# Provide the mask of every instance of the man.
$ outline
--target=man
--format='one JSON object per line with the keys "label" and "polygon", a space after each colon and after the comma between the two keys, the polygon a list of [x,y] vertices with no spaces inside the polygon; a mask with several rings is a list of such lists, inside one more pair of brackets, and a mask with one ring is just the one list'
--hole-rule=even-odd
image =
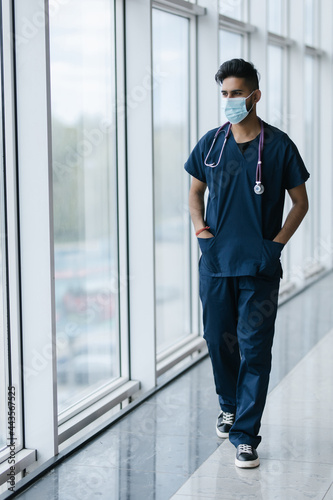
{"label": "man", "polygon": [[[217,435],[222,438],[228,437],[237,449],[235,463],[240,468],[258,467],[259,459],[256,449],[262,438],[258,435],[268,388],[279,285],[282,274],[280,259],[281,251],[299,226],[308,209],[308,202],[305,183],[309,175],[295,145],[285,133],[261,121],[256,112],[256,106],[261,97],[257,71],[252,64],[240,59],[233,59],[222,64],[214,78],[222,87],[222,103],[228,122],[220,131],[213,130],[204,135],[195,147],[185,165],[185,169],[192,177],[189,202],[191,216],[202,254],[199,264],[200,293],[203,309],[204,334],[212,364],[215,383],[221,409],[216,424]],[[282,227],[283,209],[286,189],[292,201],[292,207]],[[206,215],[204,197],[207,186],[209,190]]]}

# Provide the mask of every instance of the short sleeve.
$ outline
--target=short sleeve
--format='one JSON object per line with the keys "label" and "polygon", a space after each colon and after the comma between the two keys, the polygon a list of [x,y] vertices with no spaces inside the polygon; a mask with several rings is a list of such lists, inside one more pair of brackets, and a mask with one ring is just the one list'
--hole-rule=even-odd
{"label": "short sleeve", "polygon": [[302,159],[296,146],[287,135],[288,140],[288,144],[286,150],[286,156],[284,164],[285,165],[284,172],[284,185],[285,189],[289,190],[298,186],[306,182],[310,175],[306,168],[304,163]]}
{"label": "short sleeve", "polygon": [[203,152],[203,146],[204,138],[202,138],[197,144],[192,151],[189,157],[184,166],[185,170],[192,176],[196,178],[202,182],[206,183],[205,167],[204,163]]}

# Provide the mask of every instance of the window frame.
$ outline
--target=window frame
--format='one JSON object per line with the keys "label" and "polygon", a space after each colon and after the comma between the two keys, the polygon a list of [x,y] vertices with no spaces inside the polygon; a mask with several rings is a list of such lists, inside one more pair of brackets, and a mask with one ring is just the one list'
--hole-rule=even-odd
{"label": "window frame", "polygon": [[[222,63],[221,50],[221,33],[229,33],[240,36],[241,38],[241,57],[244,57],[244,54],[246,54],[248,50],[248,43],[249,33],[241,33],[230,28],[223,27],[221,28],[220,26],[219,31],[219,59]],[[223,60],[225,60],[224,57]]]}
{"label": "window frame", "polygon": [[[111,136],[110,139],[112,143],[112,154],[109,158],[107,164],[108,176],[111,172],[112,186],[107,190],[106,201],[107,206],[111,198],[112,206],[111,211],[116,214],[110,221],[114,233],[110,235],[112,242],[112,250],[115,250],[115,269],[112,278],[112,288],[115,289],[115,321],[116,325],[112,333],[112,337],[116,339],[117,345],[115,358],[118,372],[114,379],[93,384],[87,384],[86,390],[73,401],[69,401],[64,409],[60,409],[58,404],[58,424],[60,425],[77,415],[93,404],[99,399],[110,393],[118,387],[120,383],[125,383],[121,375],[120,334],[120,322],[119,313],[120,309],[119,298],[119,290],[123,288],[119,265],[118,237],[119,233],[118,220],[118,216],[119,212],[118,203],[119,196],[118,191],[118,168],[116,158],[119,157],[116,144],[117,136],[117,127],[114,126],[114,120],[116,116],[116,60],[115,53],[116,49],[115,44],[116,39],[115,32],[115,15],[114,0],[111,0],[108,14],[110,29],[106,31],[108,36],[107,40],[108,48],[112,48],[107,58],[112,64],[108,64],[111,82],[108,86],[110,90],[109,101],[110,115],[104,117],[95,124],[99,129],[99,133],[104,135],[103,139],[108,140],[106,136]],[[53,63],[58,64],[59,60],[53,61],[53,57],[57,54],[53,44],[53,34],[57,36],[57,27],[52,25],[52,19],[58,17],[50,15],[49,38],[49,54],[48,54],[50,69],[50,92],[57,95],[57,89],[52,87],[57,77],[55,72],[53,73]],[[86,71],[84,54],[75,76]],[[87,23],[86,14],[86,9],[89,8],[89,2],[84,2],[82,13],[84,19],[83,23]],[[91,125],[84,124],[82,130],[79,126],[78,134],[87,133],[86,127]],[[89,208],[84,201],[84,224],[86,224],[86,211],[89,212]],[[57,251],[57,244],[54,233],[52,236],[54,243],[54,250],[55,256]],[[83,178],[84,190],[89,183],[84,172]],[[110,134],[108,131],[108,121],[110,118],[113,123]],[[98,149],[99,143],[91,139],[87,140]],[[94,313],[94,303],[92,306],[88,304],[88,312]],[[55,279],[54,286],[54,293],[56,294],[58,284]],[[77,317],[72,319],[67,318],[66,322],[78,321]],[[77,2],[77,14],[80,16],[79,12],[81,7]],[[57,342],[58,340],[59,328],[57,324],[56,330]],[[53,206],[56,215],[57,205],[57,201]],[[66,18],[64,21],[65,25],[68,17],[64,8]],[[104,286],[110,287],[110,282],[108,284],[104,282]],[[81,31],[82,25],[79,21],[79,28]],[[83,53],[87,51],[87,47],[84,48]],[[58,387],[58,397],[61,392]],[[77,385],[78,393],[81,388]],[[85,158],[85,154],[78,150]],[[55,178],[53,170],[53,182]],[[84,237],[84,245],[87,241]],[[69,17],[72,13],[69,10]],[[94,224],[90,221],[90,226]],[[52,161],[54,164],[54,157]]]}
{"label": "window frame", "polygon": [[[12,44],[5,41],[12,40],[13,26],[14,26],[12,5],[9,0],[5,0],[1,5],[2,11],[1,15],[2,25],[1,30],[2,42],[2,63],[3,103],[2,123],[3,122],[4,177],[6,236],[7,284],[6,283],[8,356],[7,367],[8,376],[6,394],[9,386],[14,386],[16,395],[15,404],[15,449],[17,470],[21,469],[19,455],[24,445],[23,422],[23,395],[21,361],[21,316],[20,283],[19,220],[17,160],[16,149],[16,101],[15,88],[16,84],[15,57]],[[10,454],[8,446],[0,454],[1,470],[9,467],[5,463]]]}
{"label": "window frame", "polygon": [[129,314],[128,289],[131,279],[128,269],[127,251],[128,243],[127,220],[127,191],[126,184],[127,180],[126,165],[126,115],[123,111],[122,104],[126,102],[125,87],[125,60],[124,55],[125,47],[123,30],[124,22],[124,6],[121,0],[114,0],[114,9],[115,67],[115,78],[116,145],[117,215],[118,277],[117,284],[119,292],[118,298],[119,332],[120,377],[98,388],[69,408],[61,412],[58,416],[58,441],[59,449],[63,450],[74,440],[80,438],[80,433],[89,425],[97,428],[100,424],[99,419],[101,418],[105,421],[113,417],[114,413],[121,410],[135,394],[139,392],[140,384],[138,380],[132,380],[130,375],[129,342]]}
{"label": "window frame", "polygon": [[167,12],[174,13],[181,15],[185,14],[198,16],[202,16],[206,14],[207,9],[195,3],[190,2],[185,0],[153,0],[152,4],[152,8],[159,8]]}
{"label": "window frame", "polygon": [[[190,98],[193,78],[194,76],[191,70],[195,64],[193,60],[193,43],[195,43],[195,33],[196,31],[194,22],[195,18],[190,14],[186,13],[181,10],[167,8],[163,6],[156,6],[152,4],[152,38],[153,34],[154,11],[162,12],[175,18],[184,19],[188,21],[188,31],[187,36],[189,53],[188,51],[187,55],[188,83],[188,92],[189,98],[187,114],[188,114],[189,129],[187,146],[190,153],[190,137],[192,128],[191,124],[192,110]],[[191,333],[170,345],[161,349],[158,344],[158,332],[156,323],[156,368],[157,378],[175,364],[177,364],[177,356],[176,352],[182,347],[192,341],[196,334]],[[157,269],[156,248],[156,208],[155,179],[156,175],[155,150],[155,132],[154,109],[154,86],[152,92],[152,103],[153,117],[152,121],[153,131],[153,174],[154,180],[153,187],[154,209],[154,252],[155,256],[154,263],[155,268],[154,271],[155,281],[154,285],[155,293],[155,314],[157,318],[157,302],[156,298],[157,292],[157,277],[158,273]],[[193,331],[192,310],[193,297],[190,284],[192,280],[191,271],[191,247],[190,243],[191,239],[191,223],[189,217],[188,232],[189,232],[187,244],[189,265],[188,272],[188,306],[185,314],[188,314],[188,318]],[[154,47],[152,42],[152,61],[154,58]],[[187,178],[187,192],[190,187],[189,178]],[[161,363],[166,359],[170,361],[166,363]],[[198,325],[194,323],[196,330]],[[170,360],[171,355],[172,361]]]}
{"label": "window frame", "polygon": [[[197,264],[199,253],[196,239],[193,233],[191,221],[190,222],[190,239],[189,243],[190,261],[190,307],[191,315],[192,333],[161,352],[156,354],[156,383],[158,384],[163,381],[162,376],[167,377],[170,370],[177,367],[177,365],[188,358],[190,362],[197,357],[205,354],[207,350],[205,341],[202,337],[202,327],[200,313]],[[197,105],[196,98],[197,92],[196,71],[197,65],[196,61],[197,53],[196,47],[197,27],[197,18],[206,14],[206,10],[198,6],[194,14],[190,2],[182,2],[181,8],[177,7],[178,0],[174,2],[154,1],[152,3],[152,9],[156,9],[188,19],[189,23],[189,105],[190,123],[189,146],[195,142],[197,138],[197,127],[190,124],[197,124]],[[185,10],[184,3],[188,4],[189,8]],[[190,188],[190,179],[187,187]]]}
{"label": "window frame", "polygon": [[0,395],[3,400],[1,406],[1,414],[0,419],[4,426],[4,436],[5,440],[4,449],[0,449],[2,453],[7,451],[8,443],[7,430],[7,394],[9,385],[9,354],[8,350],[9,336],[8,294],[8,254],[7,235],[6,194],[6,168],[4,112],[3,60],[3,46],[2,23],[2,6],[0,3],[0,99],[1,103],[0,126],[1,155],[0,160],[1,164],[0,183],[2,184],[0,188],[0,198],[1,204],[0,208],[1,226],[3,225],[0,243],[2,247],[1,250],[2,254],[1,271],[2,283],[0,283],[2,290],[2,302],[0,306],[3,312],[3,321],[0,325],[3,345],[0,351],[1,355],[0,363],[4,376],[4,387],[1,387]]}
{"label": "window frame", "polygon": [[231,31],[240,34],[244,35],[248,35],[252,34],[256,32],[258,28],[252,24],[248,22],[241,21],[227,16],[219,13],[219,28]]}
{"label": "window frame", "polygon": [[[20,244],[25,250],[20,263],[22,274],[20,285],[23,300],[22,313],[25,341],[23,345],[22,356],[24,363],[23,373],[25,428],[25,446],[34,451],[33,461],[36,459],[35,450],[39,451],[38,459],[33,468],[53,457],[83,436],[81,431],[93,422],[89,429],[100,427],[101,417],[105,422],[113,416],[114,412],[127,404],[130,399],[139,389],[139,381],[130,380],[128,325],[128,286],[129,282],[126,251],[127,247],[126,179],[125,132],[126,117],[121,111],[121,103],[125,101],[124,76],[124,41],[121,26],[115,34],[118,44],[116,58],[118,65],[116,75],[118,85],[122,85],[122,89],[118,88],[117,99],[117,156],[123,167],[118,172],[119,199],[122,207],[118,206],[119,226],[119,270],[118,283],[120,295],[119,305],[120,315],[121,368],[123,377],[91,395],[58,419],[57,406],[57,387],[55,309],[53,279],[54,274],[53,235],[52,169],[50,74],[49,27],[48,22],[51,14],[47,0],[42,7],[37,0],[28,3],[20,3],[16,6],[15,15],[16,38],[19,42],[16,47],[16,70],[18,74],[15,97],[21,118],[18,130],[18,176],[20,181]],[[34,26],[35,31],[29,40],[19,38],[27,22]],[[115,0],[115,12],[123,26],[124,7],[122,0]],[[34,161],[34,170],[39,182],[28,183],[29,161]],[[38,55],[38,67],[29,66],[23,62],[30,60],[31,50]],[[36,409],[39,398],[45,402],[37,417],[44,425],[36,423]],[[31,114],[29,106],[33,106],[39,111],[34,113],[35,131],[29,122]],[[37,216],[40,223],[38,229],[31,231],[31,223]],[[32,365],[42,359],[43,369],[33,371]],[[44,303],[43,314],[36,310],[38,299]],[[43,428],[48,433],[42,434],[38,429]],[[53,391],[44,391],[47,384]],[[35,85],[34,78],[38,79],[39,87]],[[17,366],[21,367],[21,360],[17,360]],[[38,145],[37,138],[36,129],[39,133]],[[39,140],[44,145],[41,149]]]}

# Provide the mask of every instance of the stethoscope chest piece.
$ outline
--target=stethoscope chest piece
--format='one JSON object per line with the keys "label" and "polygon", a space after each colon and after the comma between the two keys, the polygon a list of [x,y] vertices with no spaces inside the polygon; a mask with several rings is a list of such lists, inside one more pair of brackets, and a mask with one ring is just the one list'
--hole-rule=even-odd
{"label": "stethoscope chest piece", "polygon": [[258,195],[259,195],[263,194],[264,190],[264,186],[260,183],[262,182],[256,182],[255,186],[254,187],[254,192]]}

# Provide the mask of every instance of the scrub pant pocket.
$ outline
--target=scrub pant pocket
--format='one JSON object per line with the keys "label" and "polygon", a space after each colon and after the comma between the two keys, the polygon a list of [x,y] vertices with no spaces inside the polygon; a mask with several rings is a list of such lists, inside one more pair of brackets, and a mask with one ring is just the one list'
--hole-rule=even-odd
{"label": "scrub pant pocket", "polygon": [[261,264],[259,270],[259,276],[273,278],[279,272],[281,279],[282,277],[282,268],[280,259],[281,253],[284,247],[282,243],[264,239],[262,249],[262,259]]}
{"label": "scrub pant pocket", "polygon": [[276,276],[271,279],[255,277],[236,277],[218,278],[200,275],[200,296],[203,308],[204,337],[206,340],[213,368],[214,379],[217,392],[222,410],[236,413],[236,420],[229,433],[229,440],[236,446],[240,444],[250,444],[256,448],[259,444],[261,439],[258,435],[263,411],[265,405],[271,367],[271,352],[277,308],[277,302],[280,278]]}

